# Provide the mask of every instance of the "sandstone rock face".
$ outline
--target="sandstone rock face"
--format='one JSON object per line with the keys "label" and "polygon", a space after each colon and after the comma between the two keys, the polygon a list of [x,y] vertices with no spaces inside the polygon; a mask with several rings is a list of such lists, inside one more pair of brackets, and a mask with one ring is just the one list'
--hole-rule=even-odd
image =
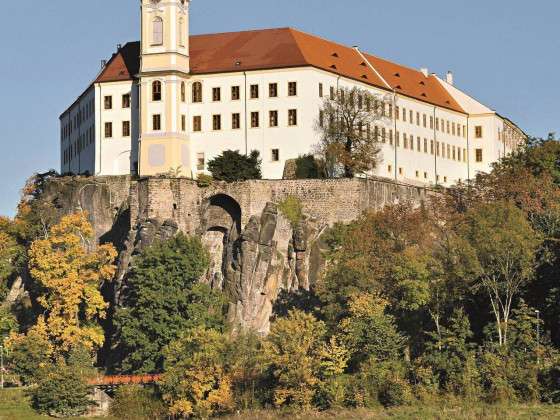
{"label": "sandstone rock face", "polygon": [[[383,179],[251,181],[228,184],[217,182],[206,188],[200,188],[193,180],[166,178],[147,178],[136,180],[126,177],[74,177],[53,179],[46,189],[43,198],[52,202],[62,215],[81,210],[87,211],[95,232],[96,243],[112,242],[119,251],[117,274],[108,297],[116,307],[119,303],[134,256],[157,240],[171,238],[179,232],[200,237],[211,253],[211,262],[208,272],[201,280],[224,292],[230,299],[229,318],[237,330],[250,329],[266,335],[275,300],[281,291],[309,290],[318,280],[324,265],[321,252],[324,247],[321,237],[327,227],[337,222],[348,222],[355,219],[366,209],[377,208],[401,200],[409,200],[419,203],[432,193],[428,190]],[[304,218],[295,226],[291,226],[275,205],[290,196],[297,198],[302,204]],[[20,295],[24,292],[17,284],[12,295]],[[286,178],[292,177],[293,167],[286,171]]]}

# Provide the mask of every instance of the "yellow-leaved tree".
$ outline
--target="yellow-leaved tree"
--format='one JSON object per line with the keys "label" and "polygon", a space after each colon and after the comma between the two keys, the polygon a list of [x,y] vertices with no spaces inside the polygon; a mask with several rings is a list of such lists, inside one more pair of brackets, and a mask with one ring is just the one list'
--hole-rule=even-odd
{"label": "yellow-leaved tree", "polygon": [[109,244],[97,246],[92,251],[88,245],[93,236],[93,230],[86,213],[80,212],[63,217],[58,224],[51,227],[46,238],[37,240],[32,245],[29,252],[29,267],[31,275],[41,286],[42,292],[37,301],[44,309],[44,313],[40,316],[38,326],[44,323],[49,340],[55,349],[67,352],[75,346],[80,345],[94,351],[103,345],[104,335],[98,320],[105,318],[107,304],[103,299],[100,289],[103,282],[111,280],[115,272],[114,261],[117,255],[115,248]]}

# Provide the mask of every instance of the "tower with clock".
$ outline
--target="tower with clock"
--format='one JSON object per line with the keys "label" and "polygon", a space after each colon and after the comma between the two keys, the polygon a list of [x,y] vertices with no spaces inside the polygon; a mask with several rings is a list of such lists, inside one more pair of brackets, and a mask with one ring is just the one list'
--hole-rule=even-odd
{"label": "tower with clock", "polygon": [[139,83],[140,97],[139,173],[145,177],[171,170],[181,175],[190,167],[190,151],[185,123],[187,111],[186,94],[190,71],[189,46],[189,0],[141,0],[141,59]]}

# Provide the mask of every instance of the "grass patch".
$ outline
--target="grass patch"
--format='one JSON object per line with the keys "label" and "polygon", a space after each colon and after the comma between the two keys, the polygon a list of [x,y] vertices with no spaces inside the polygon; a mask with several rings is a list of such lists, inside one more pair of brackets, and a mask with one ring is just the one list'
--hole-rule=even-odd
{"label": "grass patch", "polygon": [[284,216],[290,223],[293,228],[297,227],[303,218],[303,207],[301,202],[298,197],[292,196],[288,196],[282,201],[278,204],[278,208]]}
{"label": "grass patch", "polygon": [[[9,389],[0,390],[0,420],[42,420],[49,419],[49,417],[38,414],[32,409],[30,400],[27,396],[24,388]],[[108,417],[104,417],[105,420],[117,420]]]}
{"label": "grass patch", "polygon": [[384,409],[357,409],[351,410],[347,409],[331,410],[323,412],[281,411],[266,410],[246,412],[234,416],[222,418],[226,420],[272,420],[279,419],[310,420],[336,419],[345,420],[371,419],[428,420],[522,420],[545,419],[560,419],[560,406],[538,404],[532,405],[494,405],[459,403],[455,405],[451,404],[431,405],[415,405]]}

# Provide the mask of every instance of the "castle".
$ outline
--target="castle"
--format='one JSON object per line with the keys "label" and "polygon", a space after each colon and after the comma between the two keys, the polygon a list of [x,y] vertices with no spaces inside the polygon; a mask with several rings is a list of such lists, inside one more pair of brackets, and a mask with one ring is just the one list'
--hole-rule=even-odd
{"label": "castle", "polygon": [[261,153],[263,178],[282,179],[286,161],[311,152],[320,139],[316,126],[324,98],[335,97],[339,89],[357,87],[386,98],[380,111],[385,117],[373,130],[379,143],[381,160],[372,175],[416,185],[450,185],[489,170],[492,163],[516,149],[527,136],[512,122],[455,87],[451,72],[443,79],[425,69],[416,70],[393,63],[362,51],[357,47],[348,47],[290,28],[273,29],[191,36],[189,30],[189,0],[141,0],[141,41],[120,46],[90,85],[60,116],[60,144],[61,174],[132,175],[148,176],[171,173],[194,178],[207,169],[207,162],[225,150],[238,150],[244,154],[256,149]]}

